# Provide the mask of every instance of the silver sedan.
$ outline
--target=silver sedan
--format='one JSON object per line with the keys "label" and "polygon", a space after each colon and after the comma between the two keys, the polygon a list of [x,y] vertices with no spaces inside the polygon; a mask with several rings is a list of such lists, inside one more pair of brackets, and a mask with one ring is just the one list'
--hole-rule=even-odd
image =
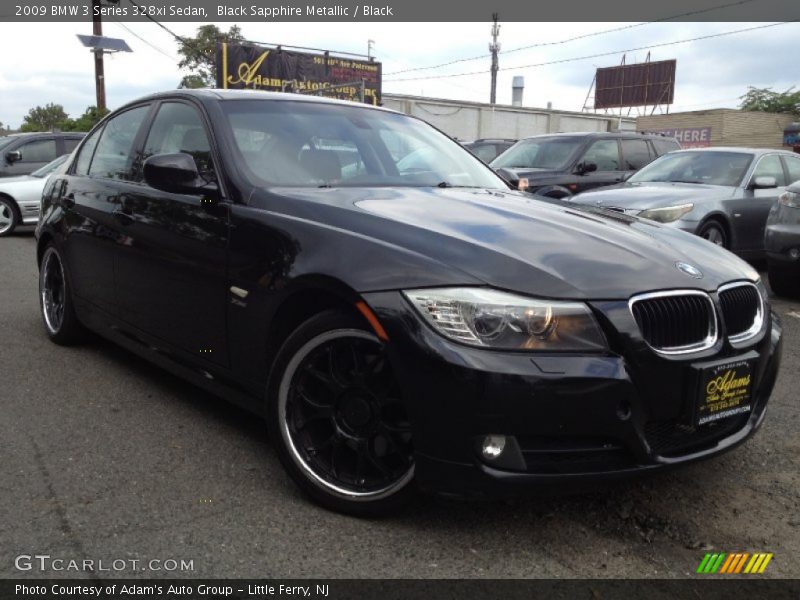
{"label": "silver sedan", "polygon": [[7,236],[11,234],[17,226],[21,225],[35,224],[38,219],[40,203],[43,190],[49,176],[60,166],[64,164],[68,155],[63,155],[30,174],[22,176],[5,178],[0,181],[0,237]]}
{"label": "silver sedan", "polygon": [[800,178],[800,155],[782,150],[714,147],[677,151],[663,155],[639,171],[624,183],[582,193],[572,198],[573,205],[586,205],[597,208],[610,209],[653,220],[698,235],[747,259],[764,259],[764,235],[767,216],[788,183]]}

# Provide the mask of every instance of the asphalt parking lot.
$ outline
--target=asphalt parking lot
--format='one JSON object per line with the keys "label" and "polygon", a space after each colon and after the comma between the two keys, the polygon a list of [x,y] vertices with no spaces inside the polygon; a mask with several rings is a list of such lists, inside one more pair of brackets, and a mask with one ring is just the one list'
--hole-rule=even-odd
{"label": "asphalt parking lot", "polygon": [[[47,341],[38,314],[35,241],[28,231],[0,240],[0,457],[0,577],[93,576],[282,577],[499,577],[691,577],[706,551],[775,553],[765,576],[800,578],[800,303],[774,299],[785,333],[782,371],[763,428],[749,443],[721,457],[660,476],[619,484],[581,496],[534,498],[500,502],[465,502],[422,497],[402,515],[377,521],[361,520],[327,512],[306,501],[284,474],[259,421],[100,339],[78,348],[60,348]],[[59,572],[15,569],[15,557],[36,554],[75,560],[138,561],[191,559],[193,571]]]}

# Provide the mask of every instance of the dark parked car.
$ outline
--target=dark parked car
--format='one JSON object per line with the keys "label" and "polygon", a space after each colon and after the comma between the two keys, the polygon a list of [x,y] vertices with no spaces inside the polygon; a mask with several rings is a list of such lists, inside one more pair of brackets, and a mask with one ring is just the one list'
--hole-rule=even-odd
{"label": "dark parked car", "polygon": [[464,146],[484,162],[488,164],[500,154],[504,152],[516,143],[517,140],[511,139],[490,139],[486,138],[463,143]]}
{"label": "dark parked car", "polygon": [[[416,118],[355,103],[286,94],[180,90],[141,99],[112,113],[85,138],[66,171],[46,186],[37,234],[41,308],[46,334],[59,345],[76,342],[85,327],[266,418],[271,442],[288,473],[305,492],[327,507],[359,514],[386,512],[406,500],[415,488],[457,494],[509,493],[544,484],[560,486],[655,471],[728,451],[752,435],[761,424],[778,369],[782,333],[757,273],[739,258],[696,237],[651,222],[591,208],[581,210],[512,191],[489,168],[454,141]],[[435,157],[431,170],[397,168],[407,156],[426,149]]]}
{"label": "dark parked car", "polygon": [[46,132],[44,133],[25,133],[8,135],[0,138],[0,178],[5,177],[27,175],[37,170],[51,162],[60,156],[71,153],[86,134],[78,132]]}
{"label": "dark parked car", "polygon": [[768,214],[793,174],[800,178],[800,155],[778,150],[716,147],[681,151],[659,158],[622,184],[573,197],[571,202],[608,208],[654,220],[697,235],[749,259],[764,259],[764,229]]}
{"label": "dark parked car", "polygon": [[587,190],[620,182],[659,156],[681,148],[675,139],[655,134],[619,133],[567,133],[563,134],[535,136],[521,140],[491,162],[491,166],[513,186],[535,194],[556,198],[565,198]]}
{"label": "dark parked car", "polygon": [[772,207],[768,216],[765,232],[765,246],[770,286],[775,293],[800,299],[800,156],[798,160],[786,159],[786,166],[795,168],[788,173],[796,180],[780,196],[778,201]]}

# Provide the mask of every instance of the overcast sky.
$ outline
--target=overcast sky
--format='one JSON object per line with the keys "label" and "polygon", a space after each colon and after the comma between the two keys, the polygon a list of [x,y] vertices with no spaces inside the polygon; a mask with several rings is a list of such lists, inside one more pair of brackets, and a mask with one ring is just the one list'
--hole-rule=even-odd
{"label": "overcast sky", "polygon": [[[383,62],[384,93],[400,93],[486,102],[489,96],[489,23],[420,24],[324,23],[245,23],[240,26],[246,38],[258,41],[366,53],[368,39],[375,40],[375,56]],[[743,33],[656,48],[651,50],[651,60],[677,59],[677,81],[673,111],[736,106],[749,85],[783,91],[798,84],[796,56],[800,24],[792,23]],[[501,54],[498,82],[498,103],[510,103],[512,76],[525,76],[524,106],[543,107],[549,102],[557,109],[581,111],[596,68],[620,64],[622,54],[616,51],[688,39],[763,25],[758,23],[651,23],[564,43]],[[75,118],[95,102],[92,57],[74,35],[91,33],[90,23],[38,24],[1,24],[0,29],[0,122],[17,128],[30,107],[53,102],[60,104]],[[104,35],[125,39],[134,51],[106,57],[106,90],[110,109],[149,92],[175,88],[182,75],[177,66],[177,45],[168,33],[151,23],[104,22]],[[557,42],[584,34],[633,25],[624,23],[502,23],[500,41],[503,51],[538,43]],[[487,57],[438,69],[391,75],[395,72],[480,55]],[[199,23],[168,23],[168,27],[179,35],[193,35]],[[611,52],[608,56],[537,67],[522,66]],[[647,49],[627,53],[627,63],[645,60]],[[443,75],[484,70],[482,74],[447,78]],[[411,81],[391,80],[424,76],[436,77]],[[224,30],[231,24],[218,24]]]}

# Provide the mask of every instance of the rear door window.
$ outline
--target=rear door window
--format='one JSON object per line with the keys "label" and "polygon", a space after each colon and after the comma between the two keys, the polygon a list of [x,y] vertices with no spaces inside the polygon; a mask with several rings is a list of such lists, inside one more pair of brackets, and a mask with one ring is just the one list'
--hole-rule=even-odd
{"label": "rear door window", "polygon": [[647,164],[652,160],[646,139],[623,139],[621,142],[624,170],[638,170]]}
{"label": "rear door window", "polygon": [[71,153],[78,145],[80,142],[80,138],[64,138],[62,141],[63,145],[63,149],[62,153],[67,154]]}
{"label": "rear door window", "polygon": [[91,161],[101,133],[103,128],[100,127],[89,135],[86,141],[81,148],[76,162],[75,171],[75,175],[82,176],[88,175]]}
{"label": "rear door window", "polygon": [[653,139],[652,142],[656,151],[659,156],[680,149],[680,146],[676,140],[672,139],[664,138],[666,139]]}
{"label": "rear door window", "polygon": [[94,153],[89,170],[89,176],[113,179],[130,180],[132,176],[132,171],[134,144],[136,137],[149,109],[149,104],[130,109],[112,118],[106,123]]}

